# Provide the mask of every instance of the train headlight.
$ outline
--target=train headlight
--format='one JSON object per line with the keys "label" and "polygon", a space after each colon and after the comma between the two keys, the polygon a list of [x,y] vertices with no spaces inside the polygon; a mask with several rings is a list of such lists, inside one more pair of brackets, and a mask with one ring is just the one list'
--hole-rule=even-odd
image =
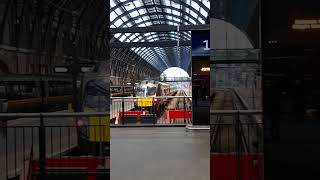
{"label": "train headlight", "polygon": [[157,102],[157,98],[156,99],[155,97],[154,102]]}

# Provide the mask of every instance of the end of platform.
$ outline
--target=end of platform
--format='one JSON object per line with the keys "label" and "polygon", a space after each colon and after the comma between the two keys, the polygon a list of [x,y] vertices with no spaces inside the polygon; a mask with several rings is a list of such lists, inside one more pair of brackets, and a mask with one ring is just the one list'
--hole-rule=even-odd
{"label": "end of platform", "polygon": [[208,125],[196,125],[188,124],[190,125],[186,125],[186,129],[189,130],[210,130],[210,126]]}

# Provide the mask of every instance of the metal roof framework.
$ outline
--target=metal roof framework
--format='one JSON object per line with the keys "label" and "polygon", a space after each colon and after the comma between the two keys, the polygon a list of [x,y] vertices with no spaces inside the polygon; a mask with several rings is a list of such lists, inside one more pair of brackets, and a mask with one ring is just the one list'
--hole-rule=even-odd
{"label": "metal roof framework", "polygon": [[[110,0],[110,24],[112,29],[121,28],[152,27],[164,25],[175,26],[198,25],[204,25],[209,15],[210,0]],[[136,47],[130,48],[136,53],[161,72],[170,67],[177,66],[186,70],[190,62],[191,48],[187,46],[175,47]],[[135,33],[117,33],[113,36],[121,42],[147,42],[172,41],[191,41],[191,35],[190,31],[180,31],[176,32],[172,31],[170,32],[157,32]]]}

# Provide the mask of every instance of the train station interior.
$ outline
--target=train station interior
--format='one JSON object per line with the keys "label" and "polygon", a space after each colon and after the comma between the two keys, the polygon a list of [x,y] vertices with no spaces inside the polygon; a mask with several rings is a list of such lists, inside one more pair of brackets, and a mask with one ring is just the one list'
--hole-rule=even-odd
{"label": "train station interior", "polygon": [[308,0],[304,3],[294,0],[281,2],[274,0],[109,0],[0,0],[0,162],[0,180],[74,180],[151,180],[249,180],[290,179],[317,176],[317,167],[310,164],[320,162],[320,139],[316,135],[320,128],[319,118],[320,110],[319,64],[320,50],[320,14],[317,8],[320,4],[315,0]]}

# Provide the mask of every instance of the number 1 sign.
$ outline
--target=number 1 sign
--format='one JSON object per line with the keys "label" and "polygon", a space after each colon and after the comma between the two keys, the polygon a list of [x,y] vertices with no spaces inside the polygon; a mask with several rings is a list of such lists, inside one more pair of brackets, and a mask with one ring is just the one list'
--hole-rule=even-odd
{"label": "number 1 sign", "polygon": [[210,31],[208,30],[199,30],[197,31],[192,31],[191,35],[192,39],[192,56],[209,56],[210,54]]}

